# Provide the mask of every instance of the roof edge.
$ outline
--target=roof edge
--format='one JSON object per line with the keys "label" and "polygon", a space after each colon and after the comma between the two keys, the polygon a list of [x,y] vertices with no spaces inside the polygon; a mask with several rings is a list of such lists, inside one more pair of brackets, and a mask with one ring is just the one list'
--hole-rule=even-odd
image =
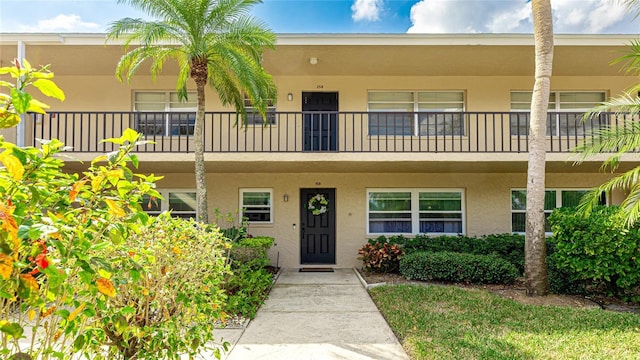
{"label": "roof edge", "polygon": [[[394,45],[409,46],[450,45],[454,46],[475,45],[498,46],[534,46],[533,34],[423,34],[401,33],[395,34],[381,33],[285,33],[277,35],[277,45],[283,46],[304,45],[348,45],[352,46],[363,45]],[[56,44],[77,45],[117,45],[124,44],[123,40],[106,40],[106,33],[0,33],[0,44],[7,45],[22,43],[36,45]],[[627,44],[632,40],[638,38],[638,34],[554,34],[554,41],[556,46],[621,46]]]}

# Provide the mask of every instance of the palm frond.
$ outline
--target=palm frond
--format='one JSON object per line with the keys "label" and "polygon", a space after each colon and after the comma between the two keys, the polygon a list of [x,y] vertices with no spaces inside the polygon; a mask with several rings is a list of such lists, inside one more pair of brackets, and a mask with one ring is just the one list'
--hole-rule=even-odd
{"label": "palm frond", "polygon": [[623,51],[625,54],[611,61],[612,65],[623,63],[622,69],[625,73],[630,74],[640,74],[640,40],[636,39],[630,41],[630,42]]}
{"label": "palm frond", "polygon": [[640,16],[640,3],[636,0],[618,0],[618,2],[625,6],[629,12],[633,14],[635,19],[636,18]]}
{"label": "palm frond", "polygon": [[640,218],[640,185],[636,182],[630,189],[629,193],[623,202],[622,201],[621,207],[625,213],[626,225],[628,228],[636,224]]}

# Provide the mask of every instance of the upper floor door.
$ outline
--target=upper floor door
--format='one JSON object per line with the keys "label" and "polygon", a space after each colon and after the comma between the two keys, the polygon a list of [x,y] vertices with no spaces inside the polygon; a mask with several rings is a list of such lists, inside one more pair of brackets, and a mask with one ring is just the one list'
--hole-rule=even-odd
{"label": "upper floor door", "polygon": [[303,116],[303,146],[304,151],[337,151],[338,123],[338,92],[303,92],[302,95],[303,102],[302,106]]}

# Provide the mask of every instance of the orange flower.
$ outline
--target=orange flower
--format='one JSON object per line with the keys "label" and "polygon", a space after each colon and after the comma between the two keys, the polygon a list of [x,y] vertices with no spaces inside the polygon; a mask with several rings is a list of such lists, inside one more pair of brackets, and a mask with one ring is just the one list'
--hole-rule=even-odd
{"label": "orange flower", "polygon": [[96,280],[96,284],[99,292],[109,297],[114,297],[116,293],[116,290],[112,283],[107,279],[105,278],[100,278]]}
{"label": "orange flower", "polygon": [[36,279],[31,275],[29,274],[21,274],[20,277],[23,283],[29,290],[33,292],[37,292],[39,290],[39,286]]}
{"label": "orange flower", "polygon": [[73,202],[74,202],[81,189],[85,184],[88,181],[86,180],[80,180],[75,183],[69,193],[69,197],[72,203]]}
{"label": "orange flower", "polygon": [[5,205],[4,203],[0,203],[0,222],[2,223],[0,228],[8,233],[14,242],[14,246],[13,250],[15,254],[15,257],[17,260],[18,248],[20,244],[18,237],[18,226],[13,214],[15,207],[10,205]]}
{"label": "orange flower", "polygon": [[0,277],[5,280],[7,280],[10,278],[13,268],[13,260],[11,256],[5,254],[0,252]]}

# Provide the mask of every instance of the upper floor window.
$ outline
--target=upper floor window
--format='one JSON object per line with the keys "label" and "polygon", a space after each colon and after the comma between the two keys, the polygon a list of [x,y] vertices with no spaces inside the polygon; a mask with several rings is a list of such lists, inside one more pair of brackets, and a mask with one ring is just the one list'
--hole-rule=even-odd
{"label": "upper floor window", "polygon": [[[589,132],[593,129],[597,129],[607,124],[606,116],[602,116],[583,122],[582,117],[583,113],[605,101],[607,95],[602,91],[586,91],[580,92],[560,91],[550,92],[548,109],[549,113],[547,119],[547,136],[562,136],[583,135]],[[511,91],[511,109],[513,113],[510,116],[510,121],[511,135],[519,135],[523,136],[528,134],[529,120],[529,113],[531,105],[532,92],[528,91]]]}
{"label": "upper floor window", "polygon": [[242,218],[246,218],[249,223],[273,223],[273,209],[272,202],[273,194],[272,189],[240,189],[240,200],[242,212]]}
{"label": "upper floor window", "polygon": [[142,209],[151,215],[157,215],[164,211],[171,211],[172,216],[184,218],[196,218],[196,210],[197,206],[196,199],[196,192],[192,190],[158,190],[164,199],[152,199],[147,195],[143,195]]}
{"label": "upper floor window", "polygon": [[156,135],[164,136],[173,135],[193,135],[197,105],[197,97],[195,93],[189,91],[187,103],[180,101],[177,92],[143,92],[139,91],[134,94],[134,111],[136,111],[136,129],[140,132],[147,136]]}
{"label": "upper floor window", "polygon": [[368,199],[367,208],[368,219],[367,234],[415,234],[419,233],[432,234],[460,234],[464,232],[463,215],[463,190],[453,189],[440,190],[436,189],[368,189],[367,194]]}
{"label": "upper floor window", "polygon": [[369,135],[386,135],[409,136],[413,135],[428,136],[465,135],[464,112],[464,92],[460,91],[370,91],[368,95],[369,125]]}
{"label": "upper floor window", "polygon": [[244,104],[245,110],[247,114],[247,125],[276,125],[276,108],[274,100],[268,100],[267,116],[266,120],[254,109],[252,101],[245,94],[244,100]]}

